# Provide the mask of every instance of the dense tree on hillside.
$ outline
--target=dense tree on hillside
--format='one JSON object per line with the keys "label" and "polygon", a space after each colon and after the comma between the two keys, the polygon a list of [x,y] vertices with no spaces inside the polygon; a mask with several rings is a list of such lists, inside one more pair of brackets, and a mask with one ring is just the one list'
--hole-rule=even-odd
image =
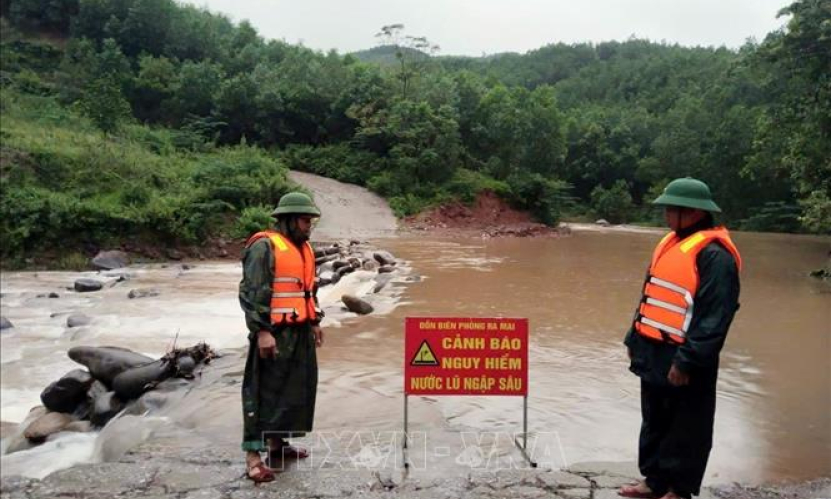
{"label": "dense tree on hillside", "polygon": [[50,32],[64,34],[68,32],[72,18],[78,13],[79,5],[79,0],[8,0],[3,2],[2,12],[17,26],[28,29],[43,30]]}
{"label": "dense tree on hillside", "polygon": [[755,55],[768,98],[763,104],[764,115],[759,119],[754,144],[754,154],[746,168],[754,175],[766,175],[769,169],[774,168],[791,179],[804,210],[803,221],[808,228],[822,232],[831,232],[831,0],[803,0],[794,2],[784,9],[781,14],[792,16],[785,31],[771,34]]}
{"label": "dense tree on hillside", "polygon": [[[148,131],[144,140],[158,150],[202,151],[245,143],[263,148],[292,167],[366,185],[389,198],[400,215],[449,199],[471,200],[471,194],[487,188],[552,224],[566,205],[574,214],[604,214],[619,221],[654,221],[648,202],[673,177],[692,175],[709,182],[724,209],[726,222],[756,230],[831,230],[831,0],[798,0],[784,8],[789,23],[760,44],[751,41],[738,50],[671,45],[636,39],[590,44],[552,44],[524,54],[499,54],[481,58],[439,57],[427,38],[407,36],[401,24],[382,27],[377,48],[346,57],[262,38],[249,22],[234,24],[225,17],[167,0],[8,0],[3,9],[14,28],[70,34],[64,50],[4,28],[2,50],[4,92],[53,96],[63,105],[82,111],[111,135],[134,121],[153,127],[170,127],[175,131],[167,143]],[[254,201],[233,204],[221,197],[231,210],[249,208]]]}

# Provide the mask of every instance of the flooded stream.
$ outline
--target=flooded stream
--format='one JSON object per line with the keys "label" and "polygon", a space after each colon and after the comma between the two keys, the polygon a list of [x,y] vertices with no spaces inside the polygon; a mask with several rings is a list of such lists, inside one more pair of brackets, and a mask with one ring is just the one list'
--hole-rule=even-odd
{"label": "flooded stream", "polygon": [[[343,292],[367,292],[369,276],[356,275],[323,292],[329,307],[326,343],[319,353],[321,374],[315,428],[318,435],[338,435],[347,430],[390,432],[402,430],[403,321],[408,316],[528,317],[530,324],[530,376],[529,427],[552,466],[590,460],[635,461],[639,420],[638,379],[629,373],[621,339],[634,309],[648,256],[660,233],[576,232],[572,237],[537,239],[446,239],[408,235],[375,242],[409,262],[411,269],[373,300],[378,312],[362,318],[338,309],[337,300]],[[47,384],[75,366],[64,353],[72,345],[118,345],[156,356],[163,354],[177,335],[179,346],[204,341],[226,352],[192,389],[184,390],[153,419],[153,433],[185,447],[199,441],[237,447],[241,428],[239,393],[245,343],[243,320],[236,299],[239,264],[198,262],[188,271],[176,265],[130,269],[131,280],[95,293],[80,294],[65,290],[79,274],[54,272],[11,273],[2,275],[2,313],[16,325],[2,334],[2,421],[21,421]],[[722,355],[714,448],[706,479],[709,484],[736,481],[752,483],[827,476],[831,467],[831,295],[825,285],[806,276],[809,270],[821,266],[828,250],[827,238],[739,233],[735,238],[745,259],[740,309]],[[434,444],[427,468],[438,474],[464,465],[465,434],[502,457],[519,457],[507,435],[522,429],[521,399],[489,397],[427,397],[410,399],[410,429]],[[103,459],[118,452],[94,443],[95,437],[74,435],[62,441],[78,461]],[[65,315],[76,310],[93,317],[91,326],[68,329]],[[126,295],[131,286],[159,288],[159,297],[130,300]],[[26,468],[26,455],[37,450],[4,456],[4,469]],[[37,296],[54,291],[61,295],[58,299]],[[311,447],[331,445],[318,439]]]}

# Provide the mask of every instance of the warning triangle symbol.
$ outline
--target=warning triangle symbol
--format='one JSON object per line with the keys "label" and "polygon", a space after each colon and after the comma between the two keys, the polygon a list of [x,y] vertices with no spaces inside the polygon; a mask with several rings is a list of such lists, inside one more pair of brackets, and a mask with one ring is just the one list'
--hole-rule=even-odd
{"label": "warning triangle symbol", "polygon": [[435,366],[439,365],[438,360],[429,345],[427,340],[423,340],[418,350],[409,365],[416,366]]}

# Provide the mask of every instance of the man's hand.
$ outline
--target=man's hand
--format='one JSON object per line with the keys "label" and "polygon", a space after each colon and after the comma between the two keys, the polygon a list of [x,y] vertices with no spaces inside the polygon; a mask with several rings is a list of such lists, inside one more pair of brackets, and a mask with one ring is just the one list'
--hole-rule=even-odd
{"label": "man's hand", "polygon": [[258,332],[257,344],[260,358],[264,359],[269,358],[275,359],[277,355],[277,350],[276,341],[272,334],[268,331],[262,330]]}
{"label": "man's hand", "polygon": [[670,384],[676,387],[685,386],[689,384],[690,378],[689,374],[684,372],[677,368],[675,364],[672,364],[669,372],[667,378]]}
{"label": "man's hand", "polygon": [[312,331],[314,335],[315,339],[315,343],[316,347],[322,347],[324,339],[324,334],[322,328],[318,325],[312,325]]}

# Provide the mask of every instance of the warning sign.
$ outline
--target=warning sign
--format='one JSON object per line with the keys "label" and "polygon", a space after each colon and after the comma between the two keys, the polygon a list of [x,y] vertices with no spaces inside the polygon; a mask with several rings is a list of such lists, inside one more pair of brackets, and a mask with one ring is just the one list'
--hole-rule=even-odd
{"label": "warning sign", "polygon": [[484,318],[407,318],[405,333],[405,395],[527,395],[528,389],[528,319]]}
{"label": "warning sign", "polygon": [[410,363],[413,366],[437,366],[439,363],[428,342],[424,340]]}

